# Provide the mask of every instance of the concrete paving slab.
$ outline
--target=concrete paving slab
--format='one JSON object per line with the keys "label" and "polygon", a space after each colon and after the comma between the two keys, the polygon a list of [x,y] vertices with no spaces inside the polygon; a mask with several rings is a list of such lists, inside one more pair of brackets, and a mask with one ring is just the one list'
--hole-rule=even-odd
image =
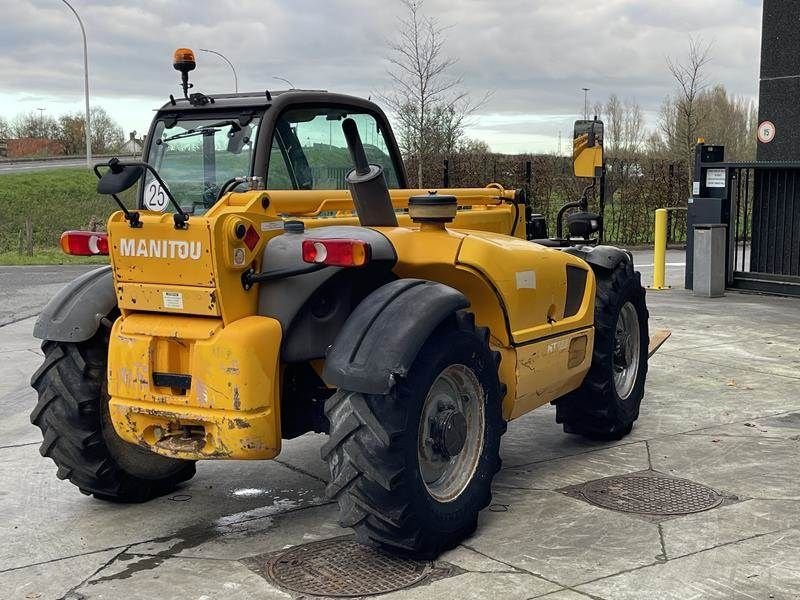
{"label": "concrete paving slab", "polygon": [[725,424],[739,422],[783,413],[800,408],[799,380],[791,378],[774,376],[733,367],[715,366],[692,362],[690,358],[658,353],[651,360],[645,396],[641,408],[640,417],[628,439],[649,439],[653,437],[687,432]]}
{"label": "concrete paving slab", "polygon": [[696,481],[721,491],[725,491],[744,498],[800,499],[800,470],[797,465],[800,454],[800,440],[763,439],[750,437],[722,437],[691,435],[679,435],[649,441],[653,466],[655,470]]}
{"label": "concrete paving slab", "polygon": [[635,570],[577,587],[578,591],[616,600],[687,600],[736,600],[753,599],[796,600],[800,589],[800,531],[791,529],[722,546],[661,564]]}
{"label": "concrete paving slab", "polygon": [[34,565],[0,573],[0,588],[3,597],[9,600],[50,600],[64,597],[68,592],[79,585],[110,562],[120,553],[119,549],[110,550],[87,554],[71,558]]}
{"label": "concrete paving slab", "polygon": [[[175,494],[138,505],[112,504],[84,496],[71,484],[57,480],[53,463],[39,456],[36,446],[0,449],[0,489],[8,492],[3,498],[4,519],[0,523],[0,570],[141,542],[155,538],[178,537],[196,540],[204,535],[211,538],[215,526],[275,515],[294,509],[323,502],[323,485],[316,480],[274,462],[252,462],[240,461],[199,463],[196,477],[180,488]],[[241,492],[256,487],[264,490],[264,494],[252,495]]]}
{"label": "concrete paving slab", "polygon": [[708,435],[716,437],[724,436],[787,439],[795,440],[800,439],[800,411],[795,410],[784,413],[736,422],[731,424],[708,427],[696,432],[689,432],[688,435]]}
{"label": "concrete paving slab", "polygon": [[800,500],[762,500],[754,499],[728,505],[724,505],[712,510],[665,521],[661,525],[667,557],[671,559],[754,537],[787,529],[800,527]]}
{"label": "concrete paving slab", "polygon": [[284,442],[284,446],[277,460],[289,468],[297,469],[324,482],[328,482],[330,478],[330,471],[328,465],[321,459],[321,448],[328,439],[325,434],[307,433],[299,438]]}
{"label": "concrete paving slab", "polygon": [[521,467],[504,469],[494,480],[499,487],[512,487],[551,490],[578,484],[594,479],[644,470],[649,468],[648,453],[645,442],[618,445],[614,447],[587,452],[579,455],[560,458]]}
{"label": "concrete paving slab", "polygon": [[564,433],[562,425],[555,423],[555,406],[545,405],[508,424],[508,429],[501,442],[501,456],[504,468],[510,468],[584,453],[615,446],[619,442],[601,442],[589,440],[580,436]]}
{"label": "concrete paving slab", "polygon": [[185,600],[189,598],[200,600],[224,599],[229,600],[286,600],[292,596],[273,587],[264,579],[237,561],[199,559],[193,558],[165,558],[124,554],[85,583],[74,590],[65,600],[107,600],[111,599],[140,600]]}
{"label": "concrete paving slab", "polygon": [[486,590],[490,589],[493,596],[505,600],[527,600],[561,587],[532,575],[524,573],[496,573],[466,573],[453,577],[441,579],[427,585],[421,585],[413,588],[375,597],[388,600],[402,599],[413,600],[429,600],[433,598],[452,598],[460,600],[484,600],[486,596]]}
{"label": "concrete paving slab", "polygon": [[498,510],[483,511],[479,520],[479,530],[463,544],[492,558],[566,586],[570,586],[639,566],[653,563],[663,552],[657,526],[625,514],[598,508],[556,492],[499,488],[495,490],[493,501]]}
{"label": "concrete paving slab", "polygon": [[442,554],[438,559],[456,566],[466,571],[475,572],[502,572],[517,571],[514,567],[488,557],[470,548],[463,546],[458,547]]}
{"label": "concrete paving slab", "polygon": [[[152,555],[235,560],[281,550],[293,545],[341,536],[350,532],[337,524],[337,508],[334,503],[320,506],[291,509],[273,516],[257,516],[264,511],[260,507],[246,514],[220,517],[211,528],[193,530],[186,535],[163,538],[134,545],[129,548],[130,553],[140,555]],[[247,520],[232,521],[237,517]]]}
{"label": "concrete paving slab", "polygon": [[588,596],[569,589],[565,589],[563,590],[536,597],[537,599],[546,600],[604,600],[598,596]]}

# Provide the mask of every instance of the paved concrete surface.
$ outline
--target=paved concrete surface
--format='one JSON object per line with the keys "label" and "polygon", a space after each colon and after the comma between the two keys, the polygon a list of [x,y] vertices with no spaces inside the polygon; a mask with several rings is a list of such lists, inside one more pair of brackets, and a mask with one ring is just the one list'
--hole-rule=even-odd
{"label": "paved concrete surface", "polygon": [[86,271],[95,269],[99,265],[53,265],[49,266],[0,266],[0,326],[4,325],[38,314],[50,299],[67,283]]}
{"label": "paved concrete surface", "polygon": [[[504,468],[495,480],[493,505],[482,514],[476,534],[439,560],[450,576],[393,594],[390,598],[615,599],[799,599],[800,591],[800,342],[797,337],[800,301],[734,293],[720,299],[696,299],[682,290],[648,293],[653,328],[672,327],[674,335],[652,360],[641,416],[631,435],[615,444],[590,442],[562,433],[549,406],[511,423],[502,445]],[[322,497],[327,471],[318,454],[325,437],[313,434],[287,442],[279,460],[267,462],[208,462],[199,464],[197,476],[172,495],[141,505],[112,505],[84,497],[68,483],[57,480],[53,463],[38,456],[39,432],[27,422],[35,395],[26,382],[41,360],[37,342],[31,338],[32,318],[0,327],[0,597],[18,599],[251,599],[290,598],[246,566],[245,559],[292,545],[346,534],[335,523],[335,508]],[[711,511],[656,522],[630,514],[599,508],[562,493],[564,487],[607,476],[649,469],[689,479],[722,491],[727,501]]]}

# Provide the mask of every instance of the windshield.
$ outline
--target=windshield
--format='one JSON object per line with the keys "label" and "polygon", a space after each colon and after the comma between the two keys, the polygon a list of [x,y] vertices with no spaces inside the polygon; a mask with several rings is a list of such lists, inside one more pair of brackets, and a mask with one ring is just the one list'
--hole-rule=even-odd
{"label": "windshield", "polygon": [[[182,208],[192,214],[201,214],[214,205],[222,185],[231,178],[250,176],[255,137],[260,120],[256,117],[235,118],[227,119],[216,115],[205,118],[181,119],[162,119],[157,122],[150,144],[148,162],[153,165]],[[152,175],[148,174],[145,179],[141,207],[151,210],[164,211],[170,208],[166,195]]]}
{"label": "windshield", "polygon": [[346,117],[355,120],[369,162],[383,167],[388,187],[399,188],[398,180],[385,135],[375,117],[366,112],[342,107],[322,106],[323,107],[294,108],[287,110],[277,119],[273,136],[267,173],[267,189],[276,190],[309,189],[346,189],[346,175],[354,167],[342,129],[342,123]]}

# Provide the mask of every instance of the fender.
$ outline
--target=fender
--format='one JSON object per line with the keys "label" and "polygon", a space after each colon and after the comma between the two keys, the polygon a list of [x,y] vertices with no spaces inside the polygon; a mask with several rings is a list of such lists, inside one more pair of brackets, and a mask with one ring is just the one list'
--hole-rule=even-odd
{"label": "fender", "polygon": [[117,300],[114,288],[112,271],[110,264],[85,273],[68,284],[53,297],[40,314],[34,326],[33,334],[37,339],[65,342],[80,342],[90,339],[98,330],[101,320],[109,314],[117,304]]}
{"label": "fender", "polygon": [[616,268],[618,264],[624,261],[633,263],[632,255],[627,251],[611,246],[595,246],[579,245],[562,250],[567,253],[578,257],[582,259],[592,266],[612,270]]}
{"label": "fender", "polygon": [[407,373],[423,344],[433,331],[443,320],[456,311],[469,306],[469,301],[461,292],[438,282],[410,278],[396,280],[379,288],[361,302],[347,320],[328,351],[323,372],[323,380],[330,386],[363,393],[386,394],[391,390],[396,378]]}

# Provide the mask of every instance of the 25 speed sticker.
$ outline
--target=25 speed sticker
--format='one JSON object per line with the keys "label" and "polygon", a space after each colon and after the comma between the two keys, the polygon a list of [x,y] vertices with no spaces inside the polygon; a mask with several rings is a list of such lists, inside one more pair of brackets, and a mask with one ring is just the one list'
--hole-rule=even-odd
{"label": "25 speed sticker", "polygon": [[144,195],[143,202],[146,209],[154,211],[163,212],[167,207],[169,203],[168,197],[163,187],[153,178],[147,185],[144,191]]}

